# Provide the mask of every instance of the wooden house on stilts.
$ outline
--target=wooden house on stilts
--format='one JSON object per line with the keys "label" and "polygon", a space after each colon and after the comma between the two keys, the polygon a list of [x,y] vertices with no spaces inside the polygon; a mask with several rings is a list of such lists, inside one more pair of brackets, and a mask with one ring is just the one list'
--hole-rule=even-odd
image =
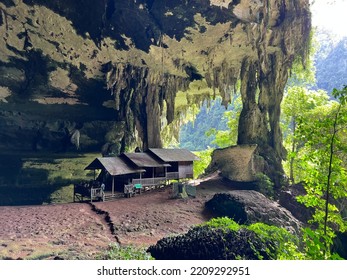
{"label": "wooden house on stilts", "polygon": [[151,148],[148,152],[154,157],[168,164],[169,164],[166,175],[168,179],[182,179],[193,178],[193,162],[199,159],[197,156],[188,150],[184,149],[167,149]]}
{"label": "wooden house on stilts", "polygon": [[[191,152],[184,149],[157,149],[150,149],[146,152],[132,153],[125,153],[115,157],[105,157],[97,158],[84,169],[89,170],[94,170],[94,174],[98,171],[98,177],[94,176],[95,187],[91,189],[87,196],[90,195],[91,199],[101,199],[103,200],[119,196],[129,196],[149,188],[153,188],[167,184],[168,181],[172,180],[193,179],[193,162],[199,158]],[[79,187],[75,185],[75,194],[81,192]]]}
{"label": "wooden house on stilts", "polygon": [[141,174],[147,170],[135,167],[137,166],[130,165],[121,157],[105,157],[97,158],[84,169],[87,170],[94,170],[94,175],[97,169],[101,171],[97,178],[97,182],[100,182],[100,187],[102,183],[105,185],[105,190],[111,191],[112,196],[117,192],[123,192],[123,186],[128,183],[134,178],[141,177]]}

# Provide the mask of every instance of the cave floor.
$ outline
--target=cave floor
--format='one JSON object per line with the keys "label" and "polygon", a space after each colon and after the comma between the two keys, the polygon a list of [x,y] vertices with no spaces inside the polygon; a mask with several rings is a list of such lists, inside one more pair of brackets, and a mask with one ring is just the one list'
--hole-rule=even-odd
{"label": "cave floor", "polygon": [[197,187],[197,194],[196,198],[180,199],[172,199],[171,194],[171,188],[167,187],[141,194],[131,198],[123,198],[108,202],[82,203],[71,203],[35,206],[4,206],[0,208],[0,259],[53,259],[57,257],[65,259],[95,259],[106,250],[111,243],[118,242],[123,245],[132,245],[144,247],[154,244],[163,237],[187,232],[192,226],[203,223],[212,217],[204,210],[204,204],[216,193],[233,189],[230,183],[223,180],[215,173],[214,175],[204,179]]}

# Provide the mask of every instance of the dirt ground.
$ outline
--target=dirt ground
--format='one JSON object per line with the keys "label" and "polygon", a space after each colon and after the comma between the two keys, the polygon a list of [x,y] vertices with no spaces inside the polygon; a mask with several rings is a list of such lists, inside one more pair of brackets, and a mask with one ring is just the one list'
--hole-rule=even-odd
{"label": "dirt ground", "polygon": [[0,207],[0,259],[53,259],[57,257],[67,259],[94,259],[102,252],[106,250],[110,243],[117,242],[124,245],[135,245],[148,247],[149,245],[154,244],[163,237],[187,232],[189,228],[208,220],[210,216],[204,209],[204,203],[216,193],[231,190],[232,186],[216,175],[201,181],[197,188],[197,198],[181,199],[172,199],[171,188],[169,187],[146,192],[131,198],[122,198],[114,201],[89,203],[80,203],[40,206],[6,207]]}

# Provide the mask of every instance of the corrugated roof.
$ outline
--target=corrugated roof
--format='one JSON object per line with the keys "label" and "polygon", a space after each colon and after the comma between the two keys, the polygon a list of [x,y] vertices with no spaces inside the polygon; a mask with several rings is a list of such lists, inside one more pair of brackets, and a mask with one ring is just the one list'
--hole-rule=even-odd
{"label": "corrugated roof", "polygon": [[148,150],[165,162],[177,162],[190,161],[199,160],[199,158],[194,154],[188,150],[184,149],[168,149],[152,148]]}
{"label": "corrugated roof", "polygon": [[170,167],[170,164],[163,162],[154,158],[150,154],[146,153],[126,153],[122,155],[124,156],[134,163],[137,167]]}
{"label": "corrugated roof", "polygon": [[128,174],[145,172],[145,170],[143,169],[138,168],[134,168],[128,165],[122,158],[118,157],[103,157],[101,158],[97,158],[84,169],[86,170],[105,169],[107,172],[113,176],[120,175]]}

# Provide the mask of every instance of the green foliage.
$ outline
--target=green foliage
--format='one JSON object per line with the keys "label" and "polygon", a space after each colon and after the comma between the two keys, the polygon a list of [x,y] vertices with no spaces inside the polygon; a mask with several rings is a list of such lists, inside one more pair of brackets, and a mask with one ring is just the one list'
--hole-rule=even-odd
{"label": "green foliage", "polygon": [[148,250],[155,259],[160,260],[166,260],[170,259],[175,260],[242,260],[272,259],[264,250],[266,246],[254,232],[242,227],[237,231],[217,228],[202,225],[194,227],[187,232],[186,234],[164,238],[158,241],[156,245],[148,247]]}
{"label": "green foliage", "polygon": [[240,225],[230,218],[224,217],[215,218],[199,226],[193,228],[185,235],[166,238],[159,241],[155,246],[151,246],[149,250],[155,258],[160,259],[251,259],[281,259],[294,260],[303,259],[305,255],[299,250],[299,240],[285,229],[260,223],[248,225]]}
{"label": "green foliage", "polygon": [[236,144],[237,142],[239,117],[242,109],[241,95],[237,93],[234,97],[231,102],[230,109],[223,114],[223,119],[227,121],[227,130],[219,130],[215,128],[212,128],[206,132],[206,137],[214,136],[215,139],[210,143],[215,145],[219,148],[223,148],[231,146]]}
{"label": "green foliage", "polygon": [[212,143],[216,136],[213,135],[206,135],[206,132],[213,128],[220,130],[227,130],[227,120],[223,116],[226,109],[221,103],[222,101],[220,97],[215,98],[217,99],[208,102],[204,102],[202,106],[198,112],[194,117],[190,114],[186,115],[185,119],[183,120],[183,124],[180,130],[180,147],[188,149],[194,151],[201,151],[206,149],[209,147],[216,147],[216,145]]}
{"label": "green foliage", "polygon": [[272,198],[274,197],[274,184],[268,176],[262,173],[257,173],[256,175],[257,191],[258,191],[263,194],[267,197]]}
{"label": "green foliage", "polygon": [[307,48],[307,52],[302,55],[296,56],[291,70],[291,76],[288,82],[288,86],[306,86],[315,84],[316,79],[315,78],[316,68],[315,70],[314,58],[318,48],[318,43],[315,36],[313,32],[311,32],[310,36],[307,42],[308,47]]}
{"label": "green foliage", "polygon": [[73,201],[73,184],[84,180],[93,178],[93,172],[84,170],[84,169],[98,154],[55,153],[33,152],[24,153],[22,152],[14,152],[8,153],[2,152],[0,156],[3,160],[0,163],[0,205],[33,205],[55,203],[68,203]]}
{"label": "green foliage", "polygon": [[282,104],[282,117],[285,145],[289,151],[288,160],[285,165],[292,182],[304,181],[307,195],[298,197],[298,201],[315,210],[311,223],[313,229],[308,228],[303,231],[303,238],[305,245],[305,259],[334,259],[338,256],[331,254],[330,249],[337,231],[343,232],[347,229],[347,225],[337,203],[341,199],[347,197],[347,175],[346,166],[347,142],[346,133],[347,126],[346,87],[341,90],[333,89],[332,96],[336,99],[329,101],[329,97],[324,91],[310,91],[301,87],[289,87]]}
{"label": "green foliage", "polygon": [[340,102],[332,101],[325,105],[316,107],[310,111],[309,122],[301,120],[298,124],[297,139],[302,143],[304,152],[301,156],[299,163],[305,172],[305,176],[303,178],[307,195],[298,198],[298,201],[309,207],[313,207],[315,211],[311,222],[316,230],[306,230],[304,237],[308,249],[307,254],[313,259],[326,259],[335,258],[330,251],[336,231],[343,232],[347,230],[347,223],[340,211],[336,202],[341,199],[347,197],[347,171],[343,159],[347,149],[347,142],[345,137],[347,130],[347,110],[346,106],[347,86],[342,90],[334,90],[332,94]]}
{"label": "green foliage", "polygon": [[329,259],[332,260],[341,259],[341,257],[337,254],[331,254],[330,251],[326,253],[326,245],[327,243],[331,244],[333,236],[335,235],[327,236],[320,230],[319,229],[313,230],[309,228],[304,228],[303,231],[303,240],[305,244],[304,249],[304,254],[306,259],[315,260]]}
{"label": "green foliage", "polygon": [[262,239],[264,243],[268,244],[268,248],[266,250],[268,254],[272,255],[274,259],[287,260],[295,260],[304,259],[304,255],[300,251],[298,246],[299,242],[298,238],[293,235],[283,228],[275,227],[277,226],[272,226],[262,223],[256,223],[248,226],[248,228],[256,233]]}
{"label": "green foliage", "polygon": [[205,225],[206,225],[213,228],[218,228],[223,230],[227,230],[238,231],[241,227],[240,225],[233,220],[227,217],[223,217],[219,218],[214,218],[204,224]]}
{"label": "green foliage", "polygon": [[99,256],[97,259],[104,260],[152,260],[153,258],[147,253],[145,248],[138,248],[134,246],[121,246],[116,243],[112,243],[111,245],[110,243],[108,250]]}
{"label": "green foliage", "polygon": [[190,113],[184,118],[190,121],[183,120],[184,125],[182,127],[180,131],[180,147],[195,151],[199,151],[204,150],[210,147],[217,148],[217,147],[222,148],[235,144],[237,139],[238,121],[242,106],[240,95],[235,94],[232,99],[229,106],[226,108],[221,104],[222,100],[219,96],[213,101],[205,102],[198,113],[195,118],[191,118]]}
{"label": "green foliage", "polygon": [[287,160],[284,164],[284,168],[289,176],[292,183],[300,182],[305,175],[305,169],[301,169],[300,165],[298,164],[303,154],[305,154],[304,143],[298,136],[298,127],[299,123],[304,123],[311,122],[312,114],[312,110],[320,106],[325,106],[328,102],[329,97],[325,91],[315,91],[309,90],[303,87],[294,86],[292,87],[288,87],[281,107],[282,112],[281,119],[281,123],[284,139],[284,145],[288,152]]}
{"label": "green foliage", "polygon": [[211,161],[211,157],[213,150],[214,149],[210,148],[204,151],[194,152],[199,158],[199,160],[195,161],[193,167],[194,177],[197,178],[201,175],[204,174],[205,170],[209,165]]}
{"label": "green foliage", "polygon": [[[299,239],[295,236],[287,231],[286,229],[268,225],[263,223],[257,223],[249,225],[240,225],[233,220],[229,218],[225,217],[219,218],[214,218],[202,225],[203,226],[207,225],[209,227],[221,229],[224,231],[232,230],[230,231],[238,231],[243,228],[255,232],[265,246],[263,246],[262,250],[265,250],[266,254],[273,259],[282,259],[293,260],[304,259],[304,255],[299,249]],[[261,252],[255,252],[259,259],[262,259],[262,255]],[[250,239],[249,241],[251,244],[252,242]],[[252,248],[255,250],[255,247]]]}

